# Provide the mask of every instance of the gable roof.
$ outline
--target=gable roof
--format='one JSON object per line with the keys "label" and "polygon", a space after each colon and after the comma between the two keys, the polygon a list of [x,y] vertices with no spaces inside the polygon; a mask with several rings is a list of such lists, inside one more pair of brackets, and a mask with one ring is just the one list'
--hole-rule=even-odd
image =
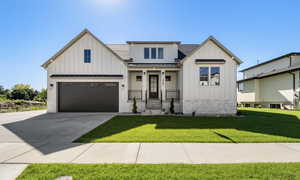
{"label": "gable roof", "polygon": [[49,59],[44,63],[43,62],[42,67],[46,68],[59,56],[63,53],[75,43],[80,39],[86,34],[90,34],[94,39],[102,45],[113,54],[119,59],[123,61],[123,59],[116,53],[110,48],[106,45],[93,34],[87,29],[84,29],[83,31],[76,36],[61,49]]}
{"label": "gable roof", "polygon": [[212,41],[214,43],[220,48],[227,54],[235,61],[239,64],[241,64],[244,62],[241,60],[228,49],[216,39],[212,36],[209,36],[209,37],[195,48],[189,53],[190,54],[186,56],[181,62],[182,63],[189,57],[195,53],[197,51],[205,44],[209,41]]}
{"label": "gable roof", "polygon": [[244,72],[244,71],[252,69],[268,63],[272,63],[271,62],[279,60],[286,57],[293,56],[293,55],[300,56],[300,52],[293,52],[286,54],[272,59],[261,63],[257,64],[253,66],[251,66],[247,68],[240,70],[240,72]]}

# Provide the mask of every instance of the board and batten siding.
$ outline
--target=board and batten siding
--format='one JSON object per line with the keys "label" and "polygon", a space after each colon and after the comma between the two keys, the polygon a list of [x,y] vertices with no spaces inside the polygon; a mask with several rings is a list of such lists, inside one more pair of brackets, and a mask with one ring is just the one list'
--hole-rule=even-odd
{"label": "board and batten siding", "polygon": [[[236,85],[236,81],[237,63],[221,49],[213,42],[211,40],[206,42],[203,46],[194,53],[183,62],[183,113],[190,113],[194,112],[197,114],[236,114],[236,102],[237,98]],[[220,67],[220,86],[201,86],[199,79],[199,68],[202,66],[209,66],[207,67],[216,66]],[[226,62],[223,64],[196,64],[194,59],[224,59]]]}
{"label": "board and batten siding", "polygon": [[[48,85],[48,112],[57,112],[57,82],[119,82],[119,112],[128,112],[129,110],[127,99],[127,67],[122,60],[115,55],[103,45],[96,40],[93,36],[88,33],[85,34],[71,46],[60,55],[47,67]],[[124,77],[120,79],[116,78],[53,78],[49,77],[53,74],[120,74]],[[91,49],[91,63],[84,63],[84,49]],[[53,87],[50,87],[50,84],[53,84]],[[125,86],[121,87],[123,83]]]}

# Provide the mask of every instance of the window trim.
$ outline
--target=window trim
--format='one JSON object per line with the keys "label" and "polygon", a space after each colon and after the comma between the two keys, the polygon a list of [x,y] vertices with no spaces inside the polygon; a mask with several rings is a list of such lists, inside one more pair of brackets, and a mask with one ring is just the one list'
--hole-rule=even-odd
{"label": "window trim", "polygon": [[[210,71],[209,68],[210,70],[209,66],[200,66],[199,69],[199,78],[200,86],[209,86],[209,80],[210,76],[209,78]],[[201,77],[206,77],[206,76],[201,76],[201,68],[207,68],[208,70],[207,74],[207,81],[201,81]],[[205,85],[201,82],[207,82],[207,85]]]}
{"label": "window trim", "polygon": [[92,57],[91,59],[92,54],[91,49],[84,49],[84,63],[91,63],[91,61]]}
{"label": "window trim", "polygon": [[[210,65],[204,65],[198,66],[198,70],[199,82],[200,86],[205,87],[207,86],[212,87],[220,87],[221,85],[221,71],[222,67],[214,64]],[[219,85],[212,85],[211,82],[211,68],[213,67],[218,67],[220,72],[219,83]],[[204,67],[208,68],[208,79],[207,83],[208,81],[207,85],[202,85],[200,79],[201,75],[200,74],[200,68],[201,68]]]}
{"label": "window trim", "polygon": [[[157,48],[151,48],[151,59],[157,59]],[[155,58],[154,56],[155,54]],[[154,51],[153,52],[153,50],[154,50]],[[154,54],[154,52],[155,52],[155,53]]]}
{"label": "window trim", "polygon": [[[220,86],[221,76],[221,70],[220,66],[210,66],[209,69],[209,85],[212,86]],[[219,83],[220,84],[216,85],[211,84],[211,74],[212,76],[211,71],[212,68],[219,68]]]}
{"label": "window trim", "polygon": [[[138,82],[142,81],[142,76],[140,75],[136,75],[136,82]],[[140,78],[140,79],[139,80],[139,78]]]}
{"label": "window trim", "polygon": [[[160,47],[158,48],[157,49],[157,59],[164,59],[164,48]],[[161,57],[160,55],[159,51],[160,52],[159,50],[161,50]]]}
{"label": "window trim", "polygon": [[[172,79],[171,75],[166,75],[165,77],[165,81],[169,81],[167,82],[172,81]],[[168,78],[169,78],[169,79],[168,80]]]}
{"label": "window trim", "polygon": [[[148,47],[144,47],[144,59],[150,59],[151,54],[150,56],[150,49],[152,49]],[[146,58],[146,50],[148,50],[148,56]]]}

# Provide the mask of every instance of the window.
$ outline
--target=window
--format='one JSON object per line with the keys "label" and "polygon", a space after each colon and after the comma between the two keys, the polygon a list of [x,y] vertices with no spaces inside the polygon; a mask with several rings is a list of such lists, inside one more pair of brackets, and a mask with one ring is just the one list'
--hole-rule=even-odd
{"label": "window", "polygon": [[171,76],[166,76],[165,79],[167,81],[171,81]]}
{"label": "window", "polygon": [[202,86],[206,86],[208,85],[209,75],[209,68],[207,67],[200,67],[200,85]]}
{"label": "window", "polygon": [[150,57],[150,52],[149,48],[144,48],[144,59],[149,59]]}
{"label": "window", "polygon": [[281,105],[279,104],[270,104],[270,108],[279,109],[281,109]]}
{"label": "window", "polygon": [[238,86],[238,90],[241,91],[239,92],[244,91],[244,83],[239,83]]}
{"label": "window", "polygon": [[91,61],[91,50],[89,49],[85,49],[84,52],[84,63],[90,63]]}
{"label": "window", "polygon": [[136,76],[136,81],[142,81],[142,76]]}
{"label": "window", "polygon": [[220,84],[220,67],[211,67],[210,70],[210,85],[215,86],[219,86]]}
{"label": "window", "polygon": [[161,48],[158,48],[158,59],[163,59],[164,57],[164,51],[163,50],[165,49]]}
{"label": "window", "polygon": [[156,59],[156,48],[151,48],[151,59]]}

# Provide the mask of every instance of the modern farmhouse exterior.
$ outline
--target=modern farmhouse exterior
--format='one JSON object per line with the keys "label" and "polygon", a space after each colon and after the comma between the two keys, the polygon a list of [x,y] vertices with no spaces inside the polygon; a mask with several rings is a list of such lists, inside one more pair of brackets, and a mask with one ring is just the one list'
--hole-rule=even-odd
{"label": "modern farmhouse exterior", "polygon": [[300,72],[300,53],[294,52],[287,54],[273,59],[242,70],[243,74],[243,79],[238,81],[238,103],[243,106],[250,107],[266,107],[273,108],[292,109],[296,107],[299,103],[300,84]]}
{"label": "modern farmhouse exterior", "polygon": [[48,112],[131,112],[134,98],[136,99],[138,111],[143,112],[151,111],[154,109],[161,111],[169,111],[170,102],[173,98],[176,112],[203,114],[235,114],[237,97],[236,86],[236,78],[237,66],[243,62],[213,37],[210,37],[201,44],[182,44],[178,41],[129,41],[125,44],[105,44],[89,31],[85,29],[57,53],[42,65],[47,70],[48,88]]}

